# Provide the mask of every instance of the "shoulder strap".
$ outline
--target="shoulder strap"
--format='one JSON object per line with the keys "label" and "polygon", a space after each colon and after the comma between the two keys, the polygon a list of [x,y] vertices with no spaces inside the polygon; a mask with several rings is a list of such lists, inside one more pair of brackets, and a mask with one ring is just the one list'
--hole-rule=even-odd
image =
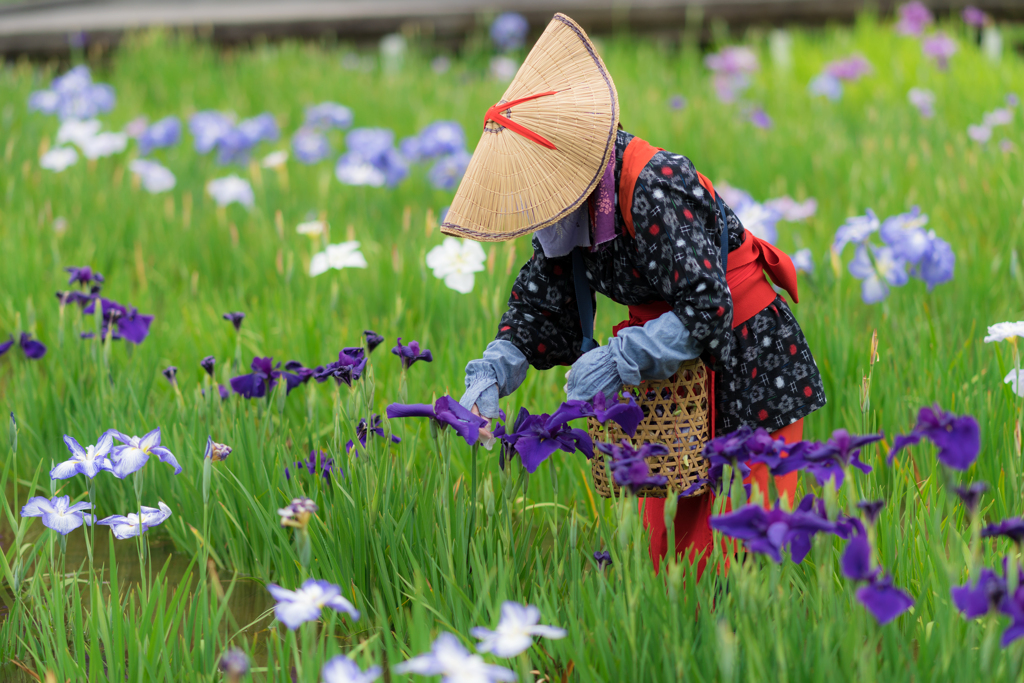
{"label": "shoulder strap", "polygon": [[[618,191],[619,207],[627,230],[632,238],[636,236],[631,211],[635,186],[639,175],[656,153],[664,150],[653,146],[639,137],[633,137],[624,152]],[[589,283],[586,278],[586,273],[581,246],[572,251],[574,287],[583,336],[582,351],[584,353],[598,346],[594,338],[594,311]],[[715,202],[723,225],[720,244],[721,260],[723,273],[727,273],[728,253],[728,223],[724,205],[720,197],[715,191],[711,182],[706,176],[698,172],[698,180]]]}
{"label": "shoulder strap", "polygon": [[574,286],[583,337],[582,348],[582,354],[598,346],[594,338],[594,321],[595,317],[590,287],[586,277],[586,268],[583,260],[582,247],[575,247],[572,253]]}
{"label": "shoulder strap", "polygon": [[627,146],[624,152],[620,176],[618,197],[620,210],[627,230],[631,237],[635,237],[635,230],[631,210],[636,183],[639,175],[658,151],[662,151],[662,148],[654,147],[644,140],[638,137],[634,137]]}

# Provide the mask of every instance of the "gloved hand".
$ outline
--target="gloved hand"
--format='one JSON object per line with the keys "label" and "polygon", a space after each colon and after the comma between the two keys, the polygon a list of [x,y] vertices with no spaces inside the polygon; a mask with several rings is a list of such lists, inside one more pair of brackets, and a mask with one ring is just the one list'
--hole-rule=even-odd
{"label": "gloved hand", "polygon": [[674,312],[670,311],[640,327],[629,327],[622,330],[605,345],[585,353],[575,362],[567,375],[566,392],[570,400],[591,400],[601,390],[608,396],[619,391],[623,385],[637,385],[643,380],[662,380],[672,376],[682,362],[699,357],[702,350],[699,344],[695,342]]}

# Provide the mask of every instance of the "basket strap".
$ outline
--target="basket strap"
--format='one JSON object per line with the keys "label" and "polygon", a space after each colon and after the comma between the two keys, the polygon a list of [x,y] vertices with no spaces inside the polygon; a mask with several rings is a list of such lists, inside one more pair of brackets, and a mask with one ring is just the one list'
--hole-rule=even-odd
{"label": "basket strap", "polygon": [[581,352],[585,353],[599,346],[594,338],[594,309],[591,297],[591,289],[586,277],[586,268],[583,258],[581,247],[575,247],[572,252],[573,268],[573,277],[577,304],[583,337]]}
{"label": "basket strap", "polygon": [[556,94],[560,91],[549,91],[516,99],[509,102],[499,102],[489,108],[485,114],[484,126],[489,120],[510,130],[535,143],[549,149],[556,150],[556,146],[541,135],[504,116],[503,112],[510,110],[514,106],[539,98]]}

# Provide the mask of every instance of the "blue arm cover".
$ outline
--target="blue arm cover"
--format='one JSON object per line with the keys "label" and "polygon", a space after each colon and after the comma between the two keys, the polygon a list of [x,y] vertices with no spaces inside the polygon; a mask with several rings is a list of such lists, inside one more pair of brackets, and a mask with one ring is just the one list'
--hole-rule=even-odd
{"label": "blue arm cover", "polygon": [[638,385],[640,381],[666,379],[674,374],[682,362],[699,357],[702,350],[674,312],[670,311],[640,327],[630,327],[622,330],[605,345],[583,355],[572,365],[567,386],[568,398],[576,400],[591,400],[599,391],[609,396],[621,390],[622,385]]}
{"label": "blue arm cover", "polygon": [[482,359],[471,361],[466,368],[466,391],[460,400],[460,404],[469,410],[476,404],[481,415],[490,418],[497,418],[499,398],[513,393],[524,381],[529,365],[527,359],[512,342],[497,340],[490,343],[484,352]]}

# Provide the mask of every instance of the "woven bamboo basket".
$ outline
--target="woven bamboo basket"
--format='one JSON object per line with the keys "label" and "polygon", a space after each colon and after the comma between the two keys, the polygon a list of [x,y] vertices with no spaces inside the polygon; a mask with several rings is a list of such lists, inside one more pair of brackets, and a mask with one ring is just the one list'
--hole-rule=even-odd
{"label": "woven bamboo basket", "polygon": [[[664,456],[648,458],[647,463],[652,475],[664,475],[668,481],[665,487],[647,487],[640,490],[637,496],[666,497],[670,491],[678,494],[686,490],[707,473],[708,465],[701,453],[710,433],[710,416],[706,366],[698,359],[682,363],[676,374],[667,380],[642,382],[638,387],[627,386],[623,389],[632,395],[645,414],[633,437],[628,437],[616,423],[609,421],[605,427],[593,418],[588,418],[588,432],[595,443],[606,441],[617,443],[627,438],[636,449],[646,443],[656,443],[668,446],[670,453]],[[615,484],[607,467],[604,454],[596,450],[592,462],[592,474],[596,490],[603,497],[620,496],[619,487]],[[706,484],[688,495],[698,495],[708,490]]]}

